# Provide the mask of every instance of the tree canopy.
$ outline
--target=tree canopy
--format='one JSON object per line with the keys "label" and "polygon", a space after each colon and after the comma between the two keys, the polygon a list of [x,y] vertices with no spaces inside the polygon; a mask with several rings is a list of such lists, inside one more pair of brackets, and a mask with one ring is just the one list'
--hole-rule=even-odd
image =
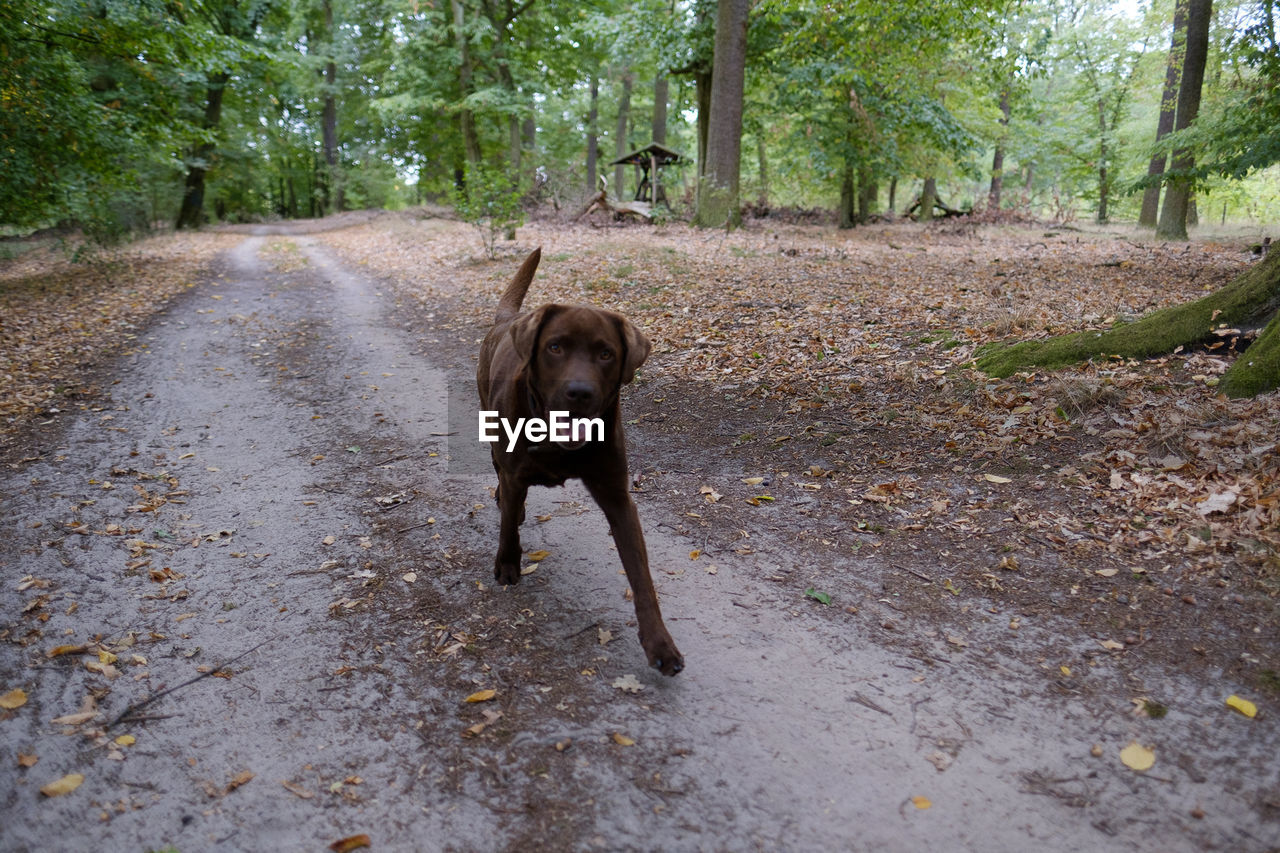
{"label": "tree canopy", "polygon": [[[692,215],[710,133],[736,137],[710,146],[739,159],[741,198],[760,205],[838,208],[841,225],[911,208],[927,187],[953,209],[996,207],[1062,219],[1136,220],[1143,182],[1191,181],[1202,212],[1256,222],[1280,216],[1280,65],[1274,0],[1235,0],[1213,4],[1201,114],[1185,128],[1155,140],[1174,19],[1174,0],[1133,8],[1096,0],[946,0],[933,4],[756,0],[747,16],[741,122],[710,128],[718,3],[707,0],[448,0],[201,0],[14,0],[0,9],[0,224],[12,231],[73,222],[104,238],[151,224],[177,221],[185,199],[199,214],[183,223],[317,216],[343,209],[448,201],[465,188],[468,164],[488,163],[527,204],[578,205],[598,187],[588,185],[588,151],[630,151],[660,135],[694,164],[664,173],[664,194],[679,215]],[[1153,154],[1192,151],[1184,166],[1145,178]],[[609,194],[629,199],[637,176],[611,171]]]}

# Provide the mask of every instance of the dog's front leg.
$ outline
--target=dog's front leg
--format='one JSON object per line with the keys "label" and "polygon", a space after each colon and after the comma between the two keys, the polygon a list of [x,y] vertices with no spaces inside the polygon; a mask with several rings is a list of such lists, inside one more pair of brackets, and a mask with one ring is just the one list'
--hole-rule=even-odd
{"label": "dog's front leg", "polygon": [[585,484],[607,518],[633,594],[640,640],[650,665],[660,670],[665,675],[674,676],[684,668],[684,660],[663,622],[649,567],[646,547],[635,504],[627,492],[625,470],[620,477],[610,477],[608,482],[586,480]]}
{"label": "dog's front leg", "polygon": [[511,585],[520,582],[520,565],[521,549],[519,537],[519,528],[524,518],[524,510],[528,487],[514,478],[500,472],[499,478],[498,501],[501,519],[500,524],[499,549],[495,561],[494,573],[496,581],[503,585]]}

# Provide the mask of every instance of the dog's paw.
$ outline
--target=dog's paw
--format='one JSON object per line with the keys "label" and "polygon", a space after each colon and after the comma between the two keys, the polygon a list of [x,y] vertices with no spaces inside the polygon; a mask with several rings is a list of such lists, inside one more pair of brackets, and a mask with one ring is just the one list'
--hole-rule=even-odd
{"label": "dog's paw", "polygon": [[497,583],[504,586],[518,584],[521,578],[520,567],[519,562],[504,562],[500,561],[495,561],[494,576]]}
{"label": "dog's paw", "polygon": [[684,667],[684,658],[676,647],[673,640],[669,635],[655,639],[652,643],[642,641],[648,659],[649,665],[667,676],[673,676],[681,672]]}

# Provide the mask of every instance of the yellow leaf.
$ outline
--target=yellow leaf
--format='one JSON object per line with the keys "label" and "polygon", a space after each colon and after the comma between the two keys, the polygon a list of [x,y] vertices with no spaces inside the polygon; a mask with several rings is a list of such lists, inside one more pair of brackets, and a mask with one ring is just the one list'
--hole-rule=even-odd
{"label": "yellow leaf", "polygon": [[743,478],[742,481],[745,484],[753,486],[755,485],[759,485],[764,482],[764,477],[750,477],[748,478]]}
{"label": "yellow leaf", "polygon": [[930,808],[932,804],[930,800],[923,796],[914,796],[911,801],[916,808],[922,810]]}
{"label": "yellow leaf", "polygon": [[691,551],[689,556],[691,560],[697,560],[702,553],[700,549],[696,549]]}
{"label": "yellow leaf", "polygon": [[78,644],[72,644],[68,645],[59,645],[47,652],[48,657],[53,658],[69,654],[76,654],[86,651],[86,646]]}
{"label": "yellow leaf", "polygon": [[1255,718],[1257,711],[1256,705],[1250,701],[1233,694],[1225,700],[1226,705],[1241,714],[1249,718]]}
{"label": "yellow leaf", "polygon": [[496,696],[496,690],[492,689],[486,689],[474,693],[468,696],[464,701],[468,703],[478,703],[493,700]]}
{"label": "yellow leaf", "polygon": [[105,665],[115,664],[119,658],[115,654],[105,650],[100,650],[98,653],[98,657],[100,662]]}
{"label": "yellow leaf", "polygon": [[354,850],[371,847],[371,838],[366,834],[361,834],[341,839],[332,843],[329,847],[336,853],[349,853]]}
{"label": "yellow leaf", "polygon": [[85,778],[82,774],[72,773],[64,776],[54,781],[47,784],[40,789],[41,793],[47,797],[55,797],[70,793],[76,790],[83,782]]}
{"label": "yellow leaf", "polygon": [[128,734],[124,734],[115,738],[114,741],[117,745],[126,746],[130,746],[136,743],[136,739],[135,736]]}
{"label": "yellow leaf", "polygon": [[1072,673],[1071,669],[1065,665],[1060,665],[1060,671],[1063,675],[1067,677],[1071,677]]}
{"label": "yellow leaf", "polygon": [[1131,743],[1120,751],[1120,759],[1129,768],[1141,772],[1149,769],[1155,764],[1155,752],[1135,742]]}
{"label": "yellow leaf", "polygon": [[550,555],[550,552],[546,550],[539,550],[528,553],[525,557],[532,562],[538,562],[543,560]]}
{"label": "yellow leaf", "polygon": [[614,742],[621,746],[631,746],[635,744],[634,740],[620,733],[615,733],[611,736]]}
{"label": "yellow leaf", "polygon": [[20,707],[26,703],[27,699],[27,694],[20,688],[16,688],[0,696],[0,709],[9,710],[13,710]]}

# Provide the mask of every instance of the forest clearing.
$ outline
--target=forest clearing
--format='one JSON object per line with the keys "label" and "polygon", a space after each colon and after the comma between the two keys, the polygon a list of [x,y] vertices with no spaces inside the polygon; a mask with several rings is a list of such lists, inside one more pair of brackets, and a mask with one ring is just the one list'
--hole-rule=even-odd
{"label": "forest clearing", "polygon": [[[762,221],[731,231],[532,222],[487,260],[468,225],[427,210],[154,237],[75,264],[43,248],[4,263],[5,442],[5,583],[0,680],[6,849],[43,849],[54,825],[67,849],[198,849],[369,842],[373,849],[812,849],[819,846],[894,849],[1273,849],[1280,840],[1276,779],[1278,520],[1276,394],[1230,400],[1214,384],[1236,356],[1227,346],[992,379],[972,366],[982,344],[1108,325],[1213,291],[1259,262],[1239,238],[1172,245],[1115,229],[895,224],[848,232]],[[651,338],[655,351],[624,398],[634,488],[665,613],[689,666],[674,680],[647,670],[603,518],[580,488],[530,493],[525,583],[508,589],[492,585],[493,471],[465,464],[454,401],[474,394],[474,357],[500,291],[525,252],[538,245],[545,256],[529,300],[595,304],[623,311]]]}

